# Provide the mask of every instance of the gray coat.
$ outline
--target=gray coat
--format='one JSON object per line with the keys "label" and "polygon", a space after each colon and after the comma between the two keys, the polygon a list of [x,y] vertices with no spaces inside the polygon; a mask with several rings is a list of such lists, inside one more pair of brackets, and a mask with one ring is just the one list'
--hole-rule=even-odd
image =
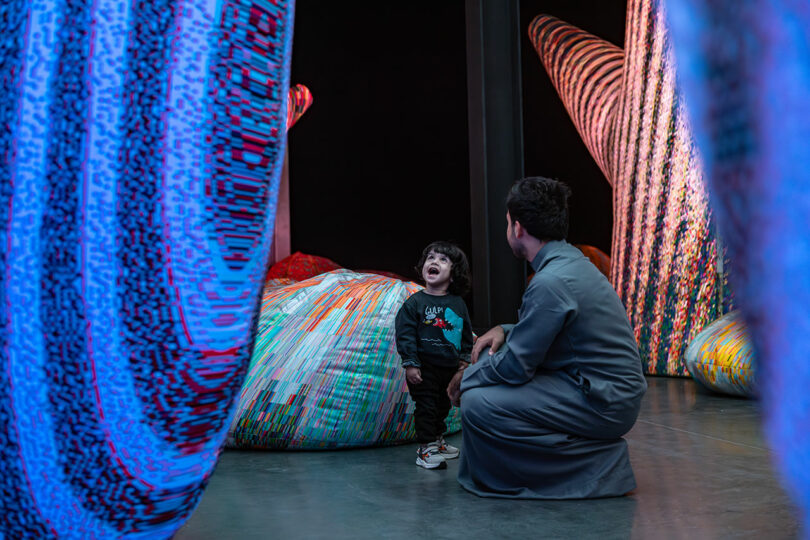
{"label": "gray coat", "polygon": [[609,282],[578,249],[563,241],[553,241],[544,246],[531,263],[535,273],[524,295],[517,325],[504,325],[507,340],[493,356],[484,351],[476,364],[467,369],[461,384],[463,444],[458,480],[463,487],[481,496],[524,498],[579,498],[621,495],[636,487],[625,441],[621,437],[634,425],[647,384],[643,375],[637,345],[623,305]]}

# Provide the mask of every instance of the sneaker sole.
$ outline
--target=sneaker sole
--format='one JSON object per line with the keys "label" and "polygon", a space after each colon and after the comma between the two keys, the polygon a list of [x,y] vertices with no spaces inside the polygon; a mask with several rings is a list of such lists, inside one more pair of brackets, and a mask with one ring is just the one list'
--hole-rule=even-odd
{"label": "sneaker sole", "polygon": [[443,461],[439,463],[435,464],[430,464],[418,457],[415,464],[426,469],[445,469],[447,466],[446,462]]}

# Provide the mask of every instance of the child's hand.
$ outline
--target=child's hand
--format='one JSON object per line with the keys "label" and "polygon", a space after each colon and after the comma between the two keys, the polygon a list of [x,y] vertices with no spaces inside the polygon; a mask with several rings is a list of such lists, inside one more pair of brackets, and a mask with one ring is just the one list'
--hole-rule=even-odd
{"label": "child's hand", "polygon": [[406,369],[406,378],[409,383],[414,385],[422,383],[421,370],[414,366],[407,366]]}

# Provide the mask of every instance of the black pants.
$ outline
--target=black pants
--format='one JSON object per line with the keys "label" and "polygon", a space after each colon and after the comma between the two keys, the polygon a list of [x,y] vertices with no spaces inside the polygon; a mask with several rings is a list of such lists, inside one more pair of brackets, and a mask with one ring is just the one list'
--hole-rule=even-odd
{"label": "black pants", "polygon": [[424,363],[420,368],[421,372],[422,382],[415,385],[408,382],[409,393],[415,404],[414,422],[417,440],[420,444],[428,443],[437,440],[446,430],[445,420],[451,407],[450,401],[446,391],[450,381],[457,371],[457,367],[442,367]]}

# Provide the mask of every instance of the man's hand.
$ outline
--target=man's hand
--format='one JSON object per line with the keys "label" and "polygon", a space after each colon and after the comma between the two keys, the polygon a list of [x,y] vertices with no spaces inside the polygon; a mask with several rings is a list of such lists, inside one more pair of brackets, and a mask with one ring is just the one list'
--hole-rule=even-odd
{"label": "man's hand", "polygon": [[406,378],[409,383],[415,385],[420,384],[422,381],[421,372],[420,368],[413,366],[406,366]]}
{"label": "man's hand", "polygon": [[481,352],[485,347],[490,347],[489,354],[491,355],[495,353],[505,341],[505,334],[503,328],[500,326],[495,326],[477,339],[474,344],[471,353],[471,363],[476,363]]}
{"label": "man's hand", "polygon": [[460,406],[460,398],[461,396],[460,385],[463,375],[463,370],[457,372],[453,377],[450,382],[447,389],[447,394],[450,400],[452,405],[456,406]]}

